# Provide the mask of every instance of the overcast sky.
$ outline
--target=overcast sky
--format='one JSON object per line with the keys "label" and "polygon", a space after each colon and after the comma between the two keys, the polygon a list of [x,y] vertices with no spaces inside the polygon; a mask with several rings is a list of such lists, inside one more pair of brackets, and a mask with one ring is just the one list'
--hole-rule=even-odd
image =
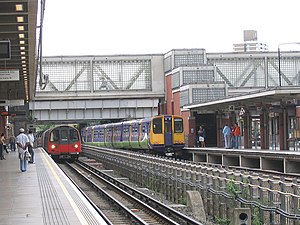
{"label": "overcast sky", "polygon": [[[233,48],[233,43],[243,42],[243,30],[258,30],[258,41],[268,44],[270,51],[277,51],[278,44],[290,42],[300,42],[300,0],[165,0],[47,0],[45,10],[43,33],[43,56],[72,55],[104,55],[127,54],[145,54],[166,53],[172,49],[185,48],[204,48],[208,52],[230,52]],[[300,45],[285,45],[280,48],[286,50],[300,50]]]}

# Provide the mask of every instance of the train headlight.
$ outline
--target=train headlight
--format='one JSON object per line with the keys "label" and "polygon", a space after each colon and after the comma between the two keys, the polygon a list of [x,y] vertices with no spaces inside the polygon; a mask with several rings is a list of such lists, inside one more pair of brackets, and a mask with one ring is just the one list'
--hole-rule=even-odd
{"label": "train headlight", "polygon": [[51,149],[55,149],[56,147],[53,143],[51,146]]}
{"label": "train headlight", "polygon": [[77,149],[79,147],[78,144],[76,144],[73,146]]}

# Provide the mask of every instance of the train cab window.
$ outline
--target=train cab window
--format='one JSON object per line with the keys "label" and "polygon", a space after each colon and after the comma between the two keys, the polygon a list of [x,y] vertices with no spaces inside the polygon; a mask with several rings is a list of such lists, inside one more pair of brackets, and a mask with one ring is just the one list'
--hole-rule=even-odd
{"label": "train cab window", "polygon": [[153,119],[153,133],[157,134],[161,134],[162,132],[162,119],[160,118],[157,118]]}
{"label": "train cab window", "polygon": [[51,142],[55,142],[59,140],[59,130],[53,130],[55,131],[51,132],[50,136],[50,140]]}
{"label": "train cab window", "polygon": [[68,139],[68,131],[66,130],[61,130],[61,140],[63,141],[67,141]]}
{"label": "train cab window", "polygon": [[182,133],[183,131],[183,120],[180,118],[175,118],[174,121],[174,132],[177,133]]}
{"label": "train cab window", "polygon": [[77,134],[76,130],[70,130],[70,140],[74,141],[78,141],[79,139],[78,132]]}

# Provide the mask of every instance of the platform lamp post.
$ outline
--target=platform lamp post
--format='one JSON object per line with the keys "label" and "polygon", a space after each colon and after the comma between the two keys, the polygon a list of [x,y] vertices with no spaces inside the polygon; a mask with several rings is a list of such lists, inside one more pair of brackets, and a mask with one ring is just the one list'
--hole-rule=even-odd
{"label": "platform lamp post", "polygon": [[279,87],[281,87],[281,76],[282,78],[281,69],[281,59],[280,46],[285,45],[300,45],[300,42],[290,42],[288,43],[284,43],[278,44],[278,69],[279,83]]}

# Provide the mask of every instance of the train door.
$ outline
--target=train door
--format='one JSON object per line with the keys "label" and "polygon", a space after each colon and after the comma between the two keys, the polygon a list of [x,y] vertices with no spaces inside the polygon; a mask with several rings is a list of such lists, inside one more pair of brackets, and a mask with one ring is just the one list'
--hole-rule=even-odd
{"label": "train door", "polygon": [[170,117],[165,116],[164,119],[164,131],[165,147],[173,146],[172,145],[172,118]]}
{"label": "train door", "polygon": [[[59,132],[60,130],[60,142],[61,146],[66,146],[61,150],[64,152],[71,152],[71,147],[70,149],[71,143],[71,139],[70,141],[71,133],[70,135],[71,130],[70,130],[66,127],[67,128],[62,128],[57,131]],[[71,135],[74,136],[74,134]]]}
{"label": "train door", "polygon": [[50,136],[49,141],[55,144],[57,144],[61,147],[59,149],[60,153],[67,152],[69,151],[68,143],[69,145],[68,131],[65,127],[61,127],[58,129],[54,129],[50,134]]}

